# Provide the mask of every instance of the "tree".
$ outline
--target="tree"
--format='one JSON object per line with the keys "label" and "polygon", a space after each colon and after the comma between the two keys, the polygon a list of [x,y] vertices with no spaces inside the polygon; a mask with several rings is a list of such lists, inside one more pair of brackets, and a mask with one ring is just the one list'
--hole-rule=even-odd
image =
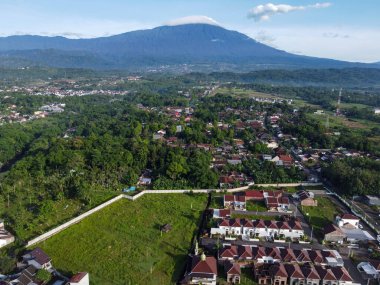
{"label": "tree", "polygon": [[41,280],[45,284],[49,282],[51,278],[51,276],[50,272],[45,269],[41,269],[37,271],[36,275],[37,279]]}

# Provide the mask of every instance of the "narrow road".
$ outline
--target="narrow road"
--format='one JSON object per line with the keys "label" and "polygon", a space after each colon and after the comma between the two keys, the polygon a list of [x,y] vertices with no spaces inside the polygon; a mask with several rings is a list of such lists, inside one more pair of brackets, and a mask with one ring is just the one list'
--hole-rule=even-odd
{"label": "narrow road", "polygon": [[[253,241],[236,240],[232,241],[226,240],[228,241],[224,241],[220,240],[221,244],[226,243],[234,245],[253,245],[267,247],[289,247],[289,243],[275,243],[260,241],[259,242]],[[322,245],[317,243],[318,244],[308,244],[290,243],[290,248],[295,249],[301,250],[304,249],[311,249],[322,250],[327,248]],[[201,241],[201,245],[206,247],[209,248],[213,248],[217,241],[217,240],[210,238],[202,238]]]}

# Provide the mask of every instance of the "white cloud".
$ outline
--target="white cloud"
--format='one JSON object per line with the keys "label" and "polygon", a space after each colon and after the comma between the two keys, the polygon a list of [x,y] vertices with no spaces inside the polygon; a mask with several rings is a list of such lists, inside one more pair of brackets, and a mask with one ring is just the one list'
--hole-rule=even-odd
{"label": "white cloud", "polygon": [[215,20],[211,18],[206,16],[195,15],[193,16],[189,16],[177,19],[164,23],[164,25],[171,26],[183,25],[188,24],[207,24],[219,26],[221,25]]}
{"label": "white cloud", "polygon": [[316,9],[327,8],[331,6],[332,4],[328,2],[323,2],[325,3],[318,3],[310,5],[304,6],[294,6],[286,4],[276,4],[268,3],[263,5],[259,5],[255,7],[249,11],[248,16],[249,18],[253,18],[256,21],[266,21],[270,19],[270,17],[276,14],[283,14],[288,13],[294,11],[298,11],[310,9]]}
{"label": "white cloud", "polygon": [[351,26],[342,27],[340,26],[321,26],[302,27],[298,26],[278,27],[268,27],[258,32],[256,27],[233,27],[236,29],[263,43],[292,53],[325,58],[329,58],[347,61],[370,62],[376,62],[380,60],[380,30],[373,28],[362,28]]}

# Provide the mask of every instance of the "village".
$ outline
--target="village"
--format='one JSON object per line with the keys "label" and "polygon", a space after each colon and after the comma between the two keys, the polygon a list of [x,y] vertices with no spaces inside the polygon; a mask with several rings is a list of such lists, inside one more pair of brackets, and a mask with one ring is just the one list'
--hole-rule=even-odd
{"label": "village", "polygon": [[[152,143],[162,144],[170,149],[196,150],[211,156],[209,168],[217,174],[217,187],[199,192],[208,195],[208,204],[202,211],[202,222],[197,228],[198,235],[192,243],[184,266],[185,270],[179,282],[183,284],[208,284],[323,285],[340,285],[373,284],[380,278],[379,245],[379,220],[378,208],[380,200],[376,195],[358,195],[351,200],[336,194],[334,187],[322,176],[322,164],[329,164],[347,158],[368,158],[375,161],[379,158],[366,151],[340,147],[328,149],[313,147],[300,141],[297,135],[288,132],[284,123],[297,124],[299,109],[292,100],[286,100],[251,97],[244,105],[226,106],[221,104],[211,120],[202,106],[195,104],[188,106],[150,106],[139,103],[134,106],[138,111],[156,114],[165,118],[166,123],[150,135]],[[45,284],[44,273],[48,272],[50,285],[88,285],[91,272],[83,272],[70,276],[55,269],[51,258],[39,247],[23,248],[23,254],[18,256],[17,271],[10,275],[0,275],[0,283],[16,285]],[[22,123],[66,112],[66,103],[50,103],[41,106],[30,115],[22,115],[18,105],[9,105],[1,119],[4,123]],[[121,194],[139,198],[146,191],[175,191],[179,189],[154,189],[155,181],[160,177],[155,169],[145,168],[133,185],[125,185]],[[127,96],[128,91],[107,91],[61,90],[50,87],[43,90],[29,90],[33,95],[78,96],[98,94]],[[0,225],[0,247],[11,247],[17,240],[3,221]],[[201,89],[201,97],[208,98],[214,96],[218,86],[210,85]],[[66,129],[61,136],[66,141],[76,137],[76,127]],[[160,225],[160,234],[170,236],[173,229],[171,222]],[[179,97],[189,98],[192,90],[177,90]],[[195,192],[200,189],[183,189],[182,193]],[[330,132],[328,136],[335,137],[342,136],[337,132]],[[138,81],[141,79],[130,77],[129,81]]]}

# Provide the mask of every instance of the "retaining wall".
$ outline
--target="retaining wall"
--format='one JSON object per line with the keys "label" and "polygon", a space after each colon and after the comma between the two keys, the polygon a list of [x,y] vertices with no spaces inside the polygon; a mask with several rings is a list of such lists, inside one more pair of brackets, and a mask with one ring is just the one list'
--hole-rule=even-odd
{"label": "retaining wall", "polygon": [[87,217],[123,198],[134,201],[146,194],[173,194],[196,193],[204,193],[206,194],[212,192],[223,192],[225,191],[230,193],[242,191],[249,189],[249,187],[253,185],[263,187],[293,187],[302,185],[307,186],[312,186],[323,185],[320,183],[306,183],[303,182],[299,183],[293,183],[271,184],[251,184],[247,186],[231,189],[224,190],[220,189],[213,189],[183,190],[145,190],[133,196],[122,194],[92,209],[53,229],[29,241],[26,246],[29,247],[34,245],[49,238],[54,235],[75,224]]}
{"label": "retaining wall", "polygon": [[52,236],[71,226],[72,225],[77,223],[96,212],[106,207],[123,198],[124,198],[124,195],[120,195],[116,197],[92,209],[88,211],[57,227],[35,238],[31,240],[27,243],[27,247],[29,247],[47,239]]}

